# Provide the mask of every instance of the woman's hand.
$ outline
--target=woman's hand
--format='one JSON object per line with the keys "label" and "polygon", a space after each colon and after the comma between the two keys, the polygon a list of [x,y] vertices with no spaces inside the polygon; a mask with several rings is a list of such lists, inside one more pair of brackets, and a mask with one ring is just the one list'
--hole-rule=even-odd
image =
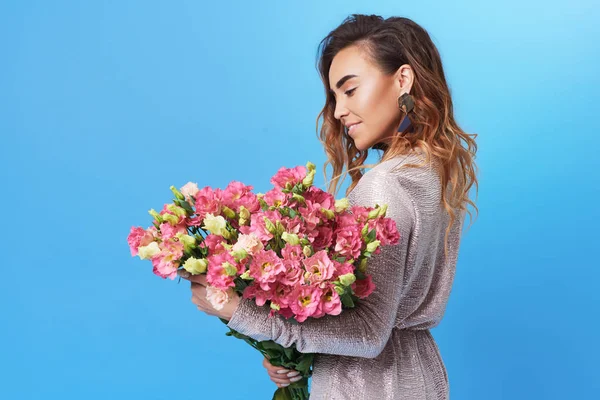
{"label": "woman's hand", "polygon": [[[269,356],[265,356],[263,362],[263,366],[266,368],[270,378],[279,388],[287,386],[291,383],[302,379],[299,371],[286,369],[282,367],[272,365],[267,358]],[[278,373],[278,371],[282,371],[282,373]]]}
{"label": "woman's hand", "polygon": [[215,309],[206,297],[206,287],[208,283],[205,275],[192,275],[185,271],[182,270],[177,273],[182,278],[190,281],[192,294],[191,301],[196,305],[198,309],[210,315],[219,317],[228,321],[230,320],[240,301],[241,297],[235,292],[230,296],[230,300],[219,310]]}

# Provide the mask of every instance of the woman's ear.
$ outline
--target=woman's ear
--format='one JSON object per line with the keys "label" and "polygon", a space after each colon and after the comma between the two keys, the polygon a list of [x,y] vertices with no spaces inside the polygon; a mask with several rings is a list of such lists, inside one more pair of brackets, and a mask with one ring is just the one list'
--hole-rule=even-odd
{"label": "woman's ear", "polygon": [[406,93],[410,93],[414,80],[414,72],[411,66],[407,64],[404,64],[396,71],[395,78],[399,84],[400,88],[400,94]]}

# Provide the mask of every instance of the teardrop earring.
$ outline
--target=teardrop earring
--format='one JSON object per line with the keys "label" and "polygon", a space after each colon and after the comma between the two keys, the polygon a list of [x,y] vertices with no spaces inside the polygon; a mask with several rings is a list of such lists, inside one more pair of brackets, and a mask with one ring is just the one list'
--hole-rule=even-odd
{"label": "teardrop earring", "polygon": [[398,99],[398,107],[402,110],[405,115],[399,128],[398,127],[398,132],[402,132],[411,125],[410,119],[407,114],[414,110],[414,99],[409,93],[403,93]]}

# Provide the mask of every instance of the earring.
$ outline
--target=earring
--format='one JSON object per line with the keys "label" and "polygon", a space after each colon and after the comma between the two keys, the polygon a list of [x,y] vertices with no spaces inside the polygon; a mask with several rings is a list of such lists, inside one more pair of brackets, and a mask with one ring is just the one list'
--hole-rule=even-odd
{"label": "earring", "polygon": [[406,130],[411,124],[410,117],[409,119],[408,115],[414,108],[414,99],[409,93],[405,93],[398,98],[398,105],[400,109],[404,112],[405,116],[402,121],[399,128],[398,127],[398,132],[402,132]]}
{"label": "earring", "polygon": [[403,93],[398,99],[398,105],[401,110],[406,114],[410,113],[414,108],[414,99],[410,94],[406,93]]}

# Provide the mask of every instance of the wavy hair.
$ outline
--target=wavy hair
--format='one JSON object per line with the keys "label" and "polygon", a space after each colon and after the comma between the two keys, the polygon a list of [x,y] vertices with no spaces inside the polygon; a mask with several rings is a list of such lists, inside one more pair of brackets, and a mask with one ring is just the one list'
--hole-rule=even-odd
{"label": "wavy hair", "polygon": [[[441,190],[441,202],[451,218],[446,231],[444,251],[447,257],[447,240],[452,225],[457,217],[456,210],[467,210],[468,203],[478,212],[478,208],[469,197],[469,191],[474,183],[478,191],[477,173],[478,169],[474,161],[477,149],[476,134],[465,133],[458,125],[454,117],[452,100],[443,69],[440,55],[426,30],[410,19],[401,17],[392,17],[385,19],[376,15],[351,14],[319,43],[317,67],[325,89],[326,101],[317,118],[317,135],[325,150],[327,157],[324,167],[325,180],[328,184],[327,191],[335,196],[348,173],[352,181],[347,190],[346,195],[354,188],[363,175],[362,170],[375,165],[364,165],[368,155],[368,149],[360,151],[356,148],[352,139],[347,135],[341,122],[334,117],[335,99],[330,91],[329,72],[332,61],[338,52],[350,46],[357,46],[388,76],[393,74],[404,64],[409,64],[415,74],[411,94],[414,99],[414,110],[408,114],[411,124],[404,132],[395,134],[386,141],[375,144],[372,148],[383,151],[379,162],[420,149],[425,155],[424,164],[403,164],[402,167],[420,167],[430,162],[432,155],[439,162],[435,163],[441,180],[441,187],[448,190]],[[332,166],[332,179],[328,182],[326,170],[328,165]],[[473,215],[468,211],[471,221]],[[320,131],[319,124],[322,119]]]}

